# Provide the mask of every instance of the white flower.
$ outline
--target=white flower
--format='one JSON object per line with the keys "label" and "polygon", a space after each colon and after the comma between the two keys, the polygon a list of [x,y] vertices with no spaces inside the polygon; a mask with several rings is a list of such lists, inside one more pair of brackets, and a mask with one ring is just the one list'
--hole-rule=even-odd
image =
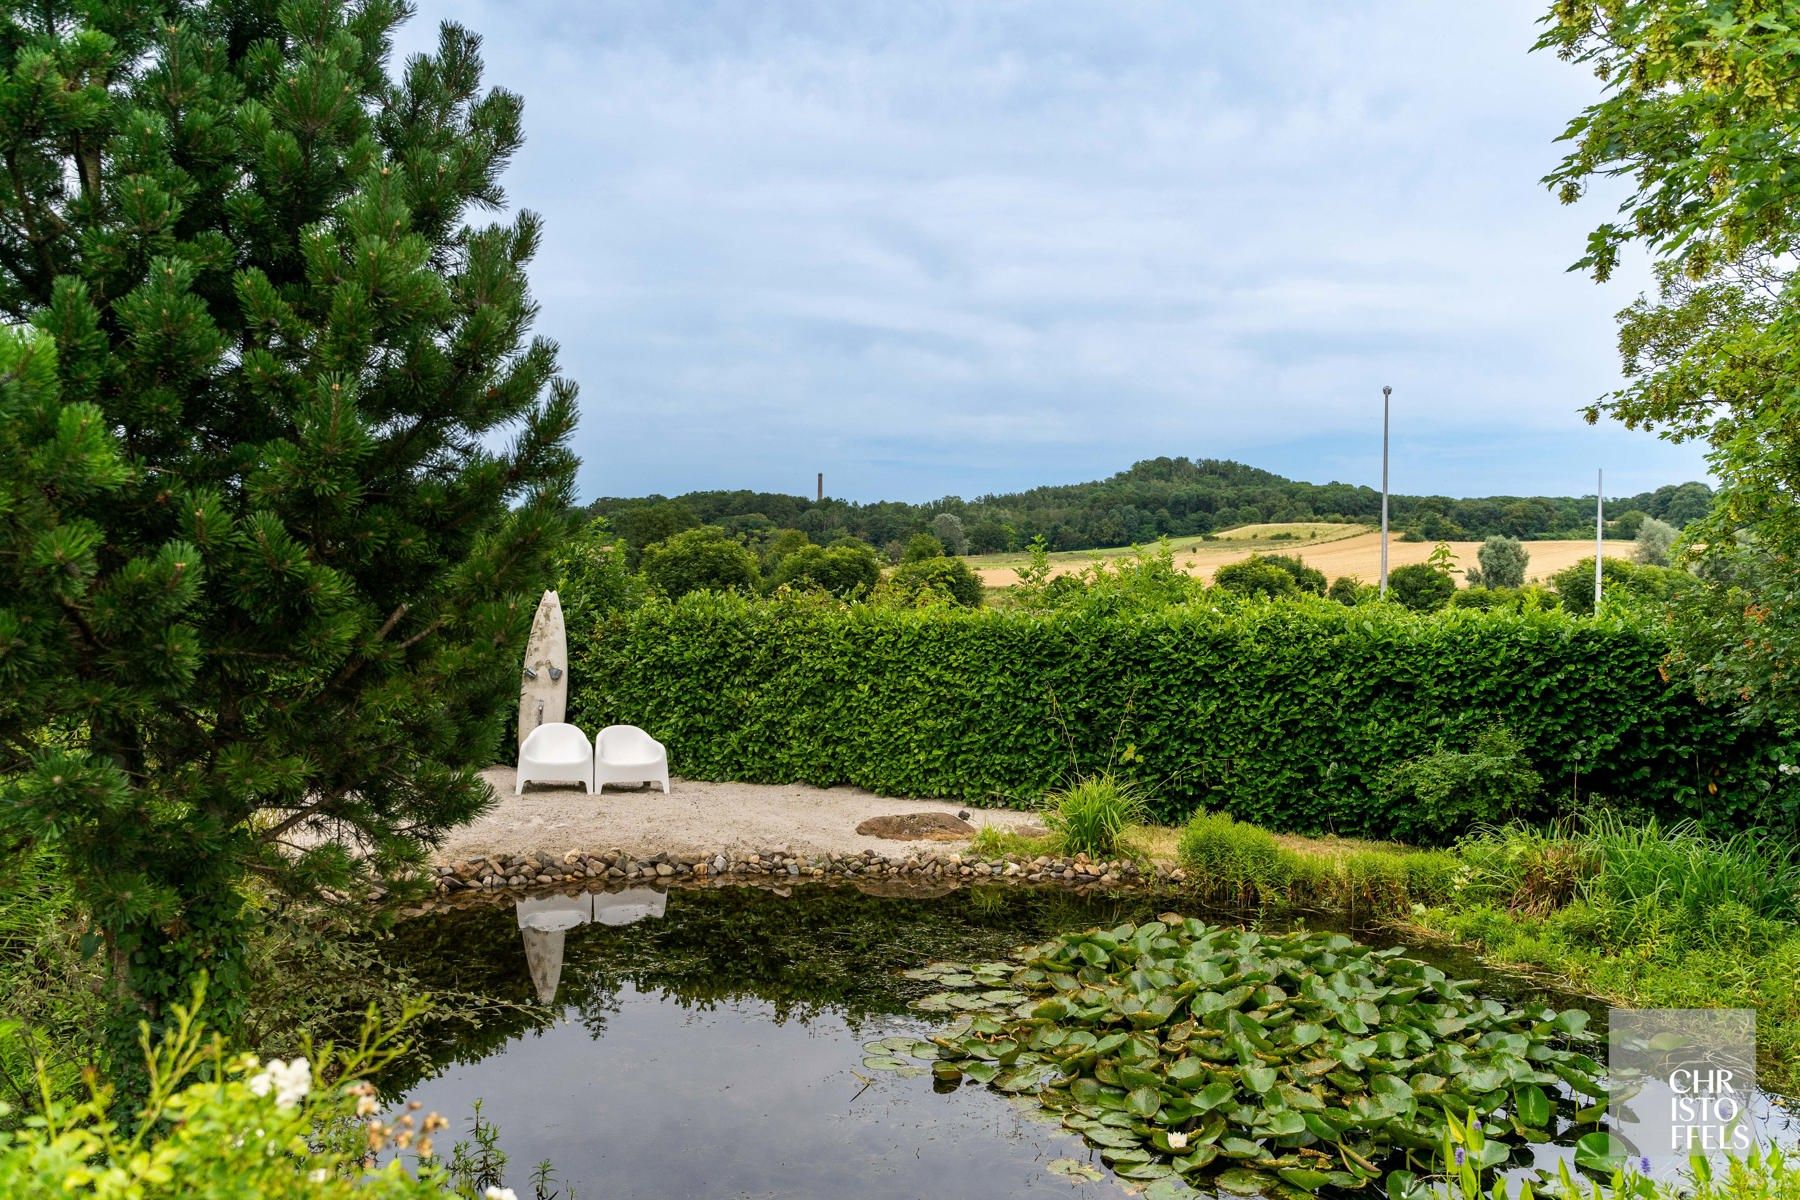
{"label": "white flower", "polygon": [[248,1086],[254,1095],[265,1096],[273,1092],[278,1108],[288,1109],[297,1105],[311,1089],[311,1063],[305,1058],[297,1057],[289,1062],[276,1059],[269,1062],[263,1071],[250,1079]]}
{"label": "white flower", "polygon": [[484,1200],[519,1200],[513,1189],[494,1186],[489,1186],[484,1193]]}
{"label": "white flower", "polygon": [[327,1181],[329,1177],[327,1170],[324,1168],[316,1168],[310,1172],[308,1177],[310,1182],[317,1183],[323,1183]]}
{"label": "white flower", "polygon": [[1185,1133],[1177,1132],[1171,1132],[1166,1136],[1171,1150],[1182,1150],[1186,1148],[1188,1143],[1188,1137]]}

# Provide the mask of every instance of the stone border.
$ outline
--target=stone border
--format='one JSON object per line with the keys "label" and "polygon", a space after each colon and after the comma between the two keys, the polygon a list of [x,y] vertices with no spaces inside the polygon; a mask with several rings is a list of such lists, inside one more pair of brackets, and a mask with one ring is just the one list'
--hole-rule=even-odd
{"label": "stone border", "polygon": [[433,868],[435,893],[441,897],[573,883],[665,882],[736,877],[764,881],[812,879],[894,879],[927,884],[989,879],[1077,887],[1170,887],[1185,882],[1184,869],[1166,864],[1141,864],[1129,860],[1091,861],[1086,855],[986,858],[956,852],[914,851],[892,858],[875,849],[843,854],[799,855],[782,848],[762,852],[632,855],[616,848],[603,852],[568,851],[559,857],[543,852],[477,857]]}

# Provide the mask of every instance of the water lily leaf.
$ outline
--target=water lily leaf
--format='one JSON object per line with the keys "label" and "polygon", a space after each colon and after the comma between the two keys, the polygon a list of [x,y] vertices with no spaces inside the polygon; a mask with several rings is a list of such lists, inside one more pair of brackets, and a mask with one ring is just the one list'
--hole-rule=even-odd
{"label": "water lily leaf", "polygon": [[1323,1025],[1311,1022],[1302,1022],[1297,1024],[1292,1028],[1290,1040],[1297,1047],[1309,1046],[1324,1036],[1325,1030]]}
{"label": "water lily leaf", "polygon": [[1277,1175],[1284,1181],[1307,1192],[1315,1192],[1331,1181],[1332,1172],[1307,1168],[1286,1168],[1277,1171]]}
{"label": "water lily leaf", "polygon": [[1155,1180],[1171,1176],[1175,1171],[1169,1164],[1158,1161],[1128,1164],[1114,1167],[1115,1171],[1120,1177],[1133,1180]]}
{"label": "water lily leaf", "polygon": [[1001,1069],[997,1064],[979,1061],[969,1061],[960,1064],[963,1073],[976,1083],[983,1084],[991,1083],[998,1075]]}
{"label": "water lily leaf", "polygon": [[1241,1074],[1245,1084],[1250,1090],[1263,1095],[1274,1087],[1277,1077],[1276,1071],[1272,1068],[1260,1067],[1246,1067]]}
{"label": "water lily leaf", "polygon": [[1101,1150],[1101,1157],[1110,1164],[1117,1166],[1147,1163],[1154,1160],[1154,1156],[1151,1152],[1140,1147],[1117,1148],[1107,1146]]}
{"label": "water lily leaf", "polygon": [[1229,1082],[1220,1080],[1209,1085],[1192,1096],[1190,1103],[1199,1111],[1204,1112],[1228,1103],[1236,1096],[1236,1088]]}
{"label": "water lily leaf", "polygon": [[1241,1195],[1257,1195],[1264,1192],[1270,1180],[1264,1173],[1243,1168],[1232,1168],[1220,1173],[1213,1182],[1223,1191]]}
{"label": "water lily leaf", "polygon": [[884,1055],[867,1055],[862,1060],[862,1064],[866,1069],[888,1071],[897,1070],[908,1065],[904,1060]]}
{"label": "water lily leaf", "polygon": [[1131,1148],[1141,1146],[1141,1139],[1130,1131],[1102,1127],[1084,1131],[1084,1138],[1102,1147]]}
{"label": "water lily leaf", "polygon": [[1162,1107],[1162,1097],[1160,1092],[1150,1087],[1139,1087],[1132,1090],[1127,1097],[1127,1106],[1130,1111],[1144,1118],[1151,1118]]}
{"label": "water lily leaf", "polygon": [[1171,1175],[1150,1183],[1143,1193],[1145,1200],[1186,1200],[1197,1195],[1194,1189],[1175,1176]]}
{"label": "water lily leaf", "polygon": [[1306,1131],[1305,1121],[1301,1114],[1289,1111],[1267,1113],[1255,1126],[1257,1132],[1266,1136],[1281,1137],[1296,1135]]}
{"label": "water lily leaf", "polygon": [[1046,1163],[1046,1169],[1054,1174],[1073,1179],[1096,1182],[1104,1178],[1103,1172],[1091,1165],[1072,1158],[1059,1158]]}

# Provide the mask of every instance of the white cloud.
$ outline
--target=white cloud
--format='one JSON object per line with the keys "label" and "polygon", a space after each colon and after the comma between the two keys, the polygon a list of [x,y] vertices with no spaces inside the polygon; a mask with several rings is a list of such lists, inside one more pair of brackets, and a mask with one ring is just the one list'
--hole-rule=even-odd
{"label": "white cloud", "polygon": [[1629,281],[1604,289],[1564,271],[1601,209],[1562,210],[1536,181],[1558,158],[1552,139],[1592,93],[1593,80],[1545,55],[1528,55],[1537,6],[1519,3],[1279,7],[1133,3],[527,4],[461,0],[426,7],[404,48],[428,45],[436,18],[451,17],[486,35],[490,80],[524,93],[529,142],[507,181],[512,198],[547,215],[547,243],[533,274],[548,332],[584,393],[585,495],[739,486],[803,491],[820,468],[840,495],[922,498],[1102,475],[1150,454],[1228,455],[1307,478],[1374,479],[1380,384],[1395,385],[1397,418],[1414,447],[1409,491],[1578,492],[1602,458],[1626,488],[1694,476],[1698,456],[1622,430],[1585,430],[1574,409],[1616,383],[1611,314],[1631,297]]}

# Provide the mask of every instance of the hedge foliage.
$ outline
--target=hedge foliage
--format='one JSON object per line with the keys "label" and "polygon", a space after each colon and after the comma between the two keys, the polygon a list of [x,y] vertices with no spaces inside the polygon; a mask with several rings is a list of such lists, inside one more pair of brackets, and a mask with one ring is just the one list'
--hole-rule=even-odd
{"label": "hedge foliage", "polygon": [[669,746],[676,772],[693,778],[859,785],[875,792],[1024,806],[1079,777],[1113,770],[1145,787],[1155,818],[1176,823],[1201,806],[1284,831],[1388,835],[1394,824],[1377,797],[1382,769],[1439,747],[1465,747],[1496,722],[1515,732],[1545,784],[1542,817],[1569,807],[1571,796],[1599,793],[1714,826],[1795,825],[1796,798],[1766,758],[1770,739],[1661,675],[1664,647],[1654,629],[1619,618],[1577,620],[1560,613],[1455,611],[1420,617],[1387,605],[1348,608],[1325,601],[1180,606],[1124,613],[889,608],[699,595],[611,616],[592,643],[575,648],[573,718],[589,726],[621,721],[644,726]]}

